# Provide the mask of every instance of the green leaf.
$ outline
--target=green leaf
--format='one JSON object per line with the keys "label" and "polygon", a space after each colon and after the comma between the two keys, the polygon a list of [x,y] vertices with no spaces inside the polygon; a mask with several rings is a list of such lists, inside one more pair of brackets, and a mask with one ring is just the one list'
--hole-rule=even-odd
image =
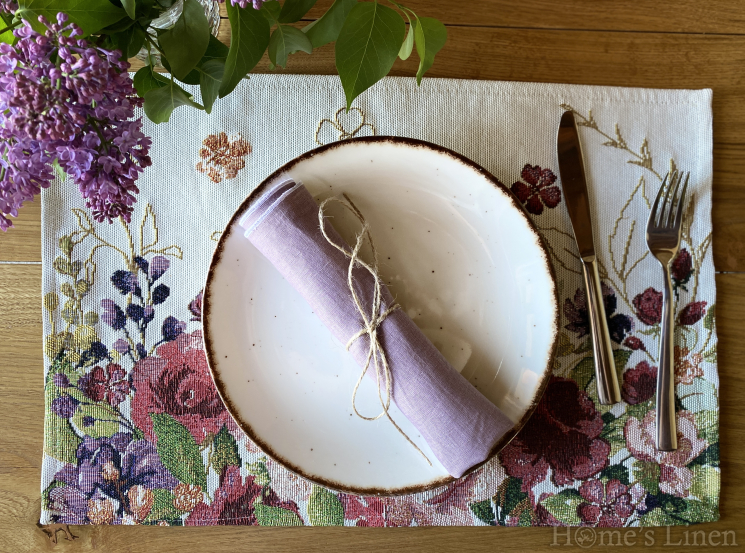
{"label": "green leaf", "polygon": [[300,51],[311,53],[313,48],[311,43],[307,36],[300,30],[290,26],[284,25],[279,25],[272,34],[270,40],[268,48],[268,53],[270,61],[276,66],[285,67],[287,62],[288,55],[294,52]]}
{"label": "green leaf", "polygon": [[271,0],[263,3],[260,10],[260,11],[268,20],[271,25],[278,24],[279,15],[282,9],[279,1],[275,0]]}
{"label": "green leaf", "polygon": [[[1,34],[0,35],[0,42],[11,44],[11,45],[15,43],[15,36],[12,30],[8,30]],[[13,18],[12,14],[0,13],[0,25],[4,28],[8,27],[12,24]]]}
{"label": "green leaf", "polygon": [[254,512],[257,520],[260,526],[303,526],[303,522],[294,512],[277,507],[263,505],[260,498],[257,498],[254,504]]}
{"label": "green leaf", "polygon": [[152,506],[150,511],[145,519],[145,522],[156,522],[160,520],[164,520],[169,521],[177,519],[184,513],[175,507],[174,502],[175,497],[172,491],[164,489],[153,489],[154,498]]}
{"label": "green leaf", "polygon": [[715,312],[716,304],[712,304],[709,308],[704,318],[703,325],[705,329],[710,330],[714,329],[715,317]]}
{"label": "green leaf", "polygon": [[313,6],[317,0],[285,0],[284,4],[279,15],[278,20],[281,23],[293,23],[299,21]]}
{"label": "green leaf", "polygon": [[627,486],[630,485],[629,472],[628,468],[621,464],[606,467],[600,474],[600,478],[614,479],[618,480],[623,484]]}
{"label": "green leaf", "polygon": [[157,124],[168,121],[173,110],[183,105],[187,105],[201,109],[205,109],[201,105],[193,101],[188,93],[172,81],[168,81],[166,86],[149,90],[144,97],[144,110],[149,119]]}
{"label": "green leaf", "polygon": [[211,465],[217,474],[221,475],[225,466],[241,466],[241,460],[239,456],[236,441],[224,425],[214,438],[213,445],[214,449],[211,458]]}
{"label": "green leaf", "polygon": [[335,46],[336,64],[345,93],[348,110],[356,97],[386,75],[390,70],[399,52],[406,31],[404,21],[397,12],[376,2],[372,3],[356,4],[350,12],[341,30]]}
{"label": "green leaf", "polygon": [[318,486],[314,486],[308,502],[308,516],[310,523],[314,526],[344,526],[344,515],[343,506],[336,494],[324,488]]}
{"label": "green leaf", "polygon": [[687,466],[690,468],[697,466],[706,465],[714,467],[720,467],[720,458],[719,443],[717,442],[707,447],[700,455],[692,460]]}
{"label": "green leaf", "polygon": [[120,0],[124,9],[129,17],[134,20],[136,17],[136,0]]}
{"label": "green leaf", "polygon": [[269,43],[270,35],[270,29],[269,22],[262,14],[250,7],[243,9],[233,6],[230,2],[226,2],[226,6],[232,31],[231,42],[226,62],[225,70],[219,92],[219,98],[224,97],[233,91],[238,84],[258,62],[261,58]]}
{"label": "green leaf", "polygon": [[200,65],[212,59],[227,59],[229,48],[218,39],[210,34],[208,46],[200,62]]}
{"label": "green leaf", "polygon": [[[71,420],[80,431],[93,438],[110,437],[121,430],[119,419],[119,415],[115,412],[106,404],[80,404],[77,409]],[[94,423],[90,424],[92,418]]]}
{"label": "green leaf", "polygon": [[183,12],[179,18],[173,26],[159,35],[158,40],[172,69],[173,76],[180,79],[186,76],[198,63],[206,51],[209,41],[210,34],[209,25],[202,6],[197,0],[184,0]]}
{"label": "green leaf", "polygon": [[409,18],[409,29],[405,39],[399,51],[398,56],[400,59],[404,60],[408,59],[412,52],[414,43],[414,27],[411,23],[411,21]]}
{"label": "green leaf", "polygon": [[522,480],[514,477],[510,477],[500,485],[497,493],[494,498],[498,512],[500,524],[504,525],[507,517],[512,513],[519,503],[528,498],[528,494],[522,491]]}
{"label": "green leaf", "polygon": [[198,485],[204,490],[207,485],[204,467],[199,447],[190,432],[181,424],[169,415],[164,413],[160,414],[151,413],[150,416],[153,423],[153,429],[157,439],[157,451],[164,466],[180,481],[187,484]]}
{"label": "green leaf", "polygon": [[577,512],[577,508],[584,500],[576,489],[569,488],[557,494],[544,499],[541,503],[556,519],[568,525],[578,525],[582,523]]}
{"label": "green leaf", "polygon": [[133,79],[133,84],[139,96],[144,97],[147,92],[153,89],[164,87],[168,85],[170,81],[164,77],[153,71],[152,66],[145,66],[137,71]]}
{"label": "green leaf", "polygon": [[108,0],[21,0],[16,16],[29,22],[36,31],[43,32],[46,28],[38,21],[38,17],[42,15],[51,22],[56,22],[57,12],[65,12],[69,17],[69,22],[77,24],[86,36],[92,34],[128,16],[125,10],[114,5]]}
{"label": "green leaf", "polygon": [[719,520],[719,508],[717,503],[688,499],[686,502],[687,508],[684,516],[680,517],[690,523],[694,523],[711,522]]}
{"label": "green leaf", "polygon": [[135,56],[145,44],[146,38],[146,34],[143,28],[139,25],[133,25],[124,30],[107,36],[112,48],[120,50],[124,59],[128,59]]}
{"label": "green leaf", "polygon": [[708,503],[718,501],[720,490],[720,470],[709,466],[697,466],[691,467],[693,474],[693,481],[689,491],[699,499]]}
{"label": "green leaf", "polygon": [[56,459],[73,464],[77,464],[76,451],[82,440],[75,432],[67,419],[58,416],[51,411],[51,403],[59,395],[56,387],[48,383],[45,387],[45,411],[44,434],[44,453]]}
{"label": "green leaf", "polygon": [[416,47],[420,60],[420,64],[416,76],[419,85],[423,76],[432,65],[434,61],[435,54],[440,51],[447,41],[447,29],[438,19],[426,18],[418,18],[413,22],[415,28],[414,36]]}
{"label": "green leaf", "polygon": [[311,42],[313,47],[317,48],[331,42],[336,41],[347,17],[353,7],[357,4],[357,0],[335,0],[332,6],[322,17],[303,28],[303,32],[306,33]]}
{"label": "green leaf", "polygon": [[659,492],[660,467],[657,463],[641,461],[635,459],[632,464],[633,480],[642,485],[650,494],[654,495]]}
{"label": "green leaf", "polygon": [[262,458],[255,462],[246,464],[246,471],[250,474],[254,476],[254,482],[260,486],[268,486],[271,482],[271,476],[266,465],[265,458]]}
{"label": "green leaf", "polygon": [[495,521],[496,517],[491,500],[486,500],[473,503],[469,506],[475,517],[485,523],[492,525],[496,525]]}

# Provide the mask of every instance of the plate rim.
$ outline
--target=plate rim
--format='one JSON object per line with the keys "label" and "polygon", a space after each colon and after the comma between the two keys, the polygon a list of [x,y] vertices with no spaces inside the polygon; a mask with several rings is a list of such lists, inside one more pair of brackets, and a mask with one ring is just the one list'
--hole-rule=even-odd
{"label": "plate rim", "polygon": [[[405,137],[379,135],[366,137],[354,137],[329,143],[310,150],[285,163],[269,175],[242,201],[225,226],[212,255],[204,286],[202,317],[203,346],[209,370],[217,391],[227,410],[237,425],[262,452],[289,471],[300,477],[335,491],[361,496],[398,496],[424,492],[447,485],[471,474],[489,462],[511,442],[533,415],[549,383],[558,347],[560,322],[558,289],[555,271],[545,242],[523,206],[506,186],[490,172],[474,161],[448,148],[423,140]],[[226,388],[213,361],[215,354],[208,329],[211,309],[210,295],[210,284],[221,261],[231,229],[252,202],[275,180],[298,164],[327,151],[355,144],[374,144],[387,143],[431,150],[454,159],[481,175],[497,189],[505,192],[512,204],[520,213],[535,237],[548,270],[553,290],[554,312],[552,345],[544,372],[529,407],[520,419],[500,438],[484,461],[472,467],[459,478],[448,476],[436,479],[421,485],[392,488],[370,488],[351,486],[309,473],[275,452],[269,444],[257,436],[250,424],[243,420],[226,392]]]}

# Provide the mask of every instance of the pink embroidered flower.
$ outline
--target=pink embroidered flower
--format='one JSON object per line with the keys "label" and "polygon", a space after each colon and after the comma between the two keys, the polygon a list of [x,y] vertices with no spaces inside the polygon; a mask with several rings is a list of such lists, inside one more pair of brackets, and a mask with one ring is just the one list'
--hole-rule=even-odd
{"label": "pink embroidered flower", "polygon": [[537,165],[533,166],[526,164],[521,173],[521,177],[524,182],[518,181],[511,186],[511,190],[515,195],[525,206],[528,212],[535,215],[541,215],[544,209],[544,205],[549,208],[554,208],[561,202],[561,191],[555,183],[557,176],[549,169],[543,169]]}
{"label": "pink embroidered flower", "polygon": [[703,370],[700,365],[703,361],[703,356],[699,353],[691,353],[688,347],[674,346],[674,362],[675,380],[676,384],[692,384],[695,378],[703,376]]}
{"label": "pink embroidered flower", "polygon": [[640,420],[631,416],[627,421],[624,430],[624,435],[627,447],[634,457],[642,461],[653,462],[670,468],[661,467],[660,489],[665,485],[666,492],[683,498],[688,495],[686,484],[690,485],[692,474],[686,466],[703,452],[708,445],[706,440],[698,437],[698,431],[693,413],[686,411],[678,411],[677,417],[678,450],[669,452],[659,451],[655,446],[655,434],[656,410],[651,410]]}
{"label": "pink embroidered flower", "polygon": [[78,386],[83,393],[89,398],[95,401],[102,401],[106,400],[110,405],[115,406],[122,402],[130,391],[130,385],[128,380],[126,380],[126,373],[120,365],[111,363],[105,369],[99,366],[95,366],[90,372],[80,378],[78,382]]}
{"label": "pink embroidered flower", "polygon": [[413,525],[422,526],[433,525],[434,508],[428,504],[418,501],[416,496],[384,497],[364,497],[340,494],[339,498],[343,507],[345,520],[353,521],[357,527],[408,527]]}
{"label": "pink embroidered flower", "polygon": [[237,427],[222,403],[210,375],[205,354],[202,348],[202,332],[198,330],[192,333],[182,333],[173,340],[158,347],[155,356],[146,357],[138,361],[133,369],[133,383],[135,390],[131,407],[133,422],[144,431],[150,441],[156,442],[150,413],[168,413],[187,428],[198,443],[202,443],[209,435],[214,435],[226,424],[231,431],[237,431]]}
{"label": "pink embroidered flower", "polygon": [[638,294],[633,300],[634,307],[637,311],[636,315],[641,321],[647,325],[652,326],[660,323],[661,319],[663,298],[663,294],[650,287],[641,294]]}
{"label": "pink embroidered flower", "polygon": [[706,309],[707,301],[701,301],[699,302],[693,302],[684,307],[679,316],[679,320],[680,324],[687,326],[693,325],[703,318],[706,313]]}
{"label": "pink embroidered flower", "polygon": [[628,487],[615,478],[604,483],[599,480],[594,479],[583,482],[579,489],[579,493],[585,501],[577,507],[577,512],[583,523],[593,526],[604,527],[623,527],[626,520],[635,510]]}

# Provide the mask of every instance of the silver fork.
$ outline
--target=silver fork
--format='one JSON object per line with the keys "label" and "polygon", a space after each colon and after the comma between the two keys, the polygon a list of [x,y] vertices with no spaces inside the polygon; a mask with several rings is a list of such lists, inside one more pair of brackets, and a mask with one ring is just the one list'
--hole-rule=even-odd
{"label": "silver fork", "polygon": [[646,232],[646,239],[649,250],[662,266],[664,275],[661,352],[656,394],[656,448],[662,451],[672,451],[677,449],[677,434],[675,410],[674,371],[674,305],[672,284],[669,265],[678,253],[681,239],[682,218],[689,177],[689,173],[682,174],[676,170],[666,175],[651,210]]}

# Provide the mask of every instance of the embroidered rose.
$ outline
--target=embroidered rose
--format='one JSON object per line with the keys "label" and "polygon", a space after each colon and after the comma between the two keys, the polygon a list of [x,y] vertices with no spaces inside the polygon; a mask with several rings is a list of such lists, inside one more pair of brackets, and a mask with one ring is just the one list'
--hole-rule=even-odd
{"label": "embroidered rose", "polygon": [[675,284],[679,286],[687,283],[691,276],[693,271],[692,264],[692,258],[687,249],[682,248],[671,264],[671,275],[675,282]]}
{"label": "embroidered rose", "polygon": [[[622,343],[626,334],[633,329],[633,322],[630,317],[622,314],[615,314],[617,303],[617,298],[612,288],[606,284],[602,282],[602,290],[607,322],[611,339],[618,344]],[[590,324],[586,293],[584,289],[578,289],[575,294],[573,303],[570,299],[565,299],[564,314],[570,322],[565,328],[576,333],[580,338],[590,334]]]}
{"label": "embroidered rose", "polygon": [[693,302],[684,307],[679,316],[679,321],[681,325],[690,326],[695,324],[705,316],[707,301],[701,301],[699,302]]}
{"label": "embroidered rose", "polygon": [[224,131],[216,135],[212,134],[205,139],[199,153],[200,161],[195,165],[198,171],[207,175],[213,182],[218,183],[225,179],[231,179],[236,177],[239,171],[245,167],[245,157],[251,153],[251,145],[245,140],[240,137],[230,139]]}
{"label": "embroidered rose", "polygon": [[543,169],[537,165],[533,166],[526,164],[521,173],[521,177],[524,182],[520,181],[515,182],[510,188],[515,195],[525,206],[528,212],[534,215],[541,215],[544,209],[544,205],[549,208],[554,208],[561,202],[561,191],[555,183],[557,176],[549,169]]}
{"label": "embroidered rose", "polygon": [[700,366],[703,360],[702,354],[696,353],[692,353],[686,346],[674,346],[674,362],[675,380],[676,384],[693,384],[694,378],[703,376],[703,370]]}
{"label": "embroidered rose", "polygon": [[193,510],[195,506],[203,500],[203,495],[201,486],[181,483],[174,489],[174,499],[173,503],[176,508],[183,511],[189,511]]}
{"label": "embroidered rose", "polygon": [[205,354],[202,348],[202,332],[198,330],[192,333],[181,333],[172,341],[157,347],[156,356],[146,357],[138,361],[133,370],[133,383],[135,390],[132,400],[132,419],[151,441],[156,441],[150,413],[168,413],[189,430],[199,444],[210,435],[215,435],[225,424],[235,430],[235,424],[222,403],[210,375]]}
{"label": "embroidered rose", "polygon": [[501,452],[499,457],[508,475],[523,479],[522,489],[526,492],[537,483],[546,479],[548,468],[552,468],[552,480],[557,487],[569,484],[575,480],[593,476],[606,467],[611,446],[600,437],[603,427],[603,421],[593,402],[585,392],[579,389],[574,381],[558,377],[552,377],[545,393],[535,412],[519,435]]}
{"label": "embroidered rose", "polygon": [[650,366],[647,361],[641,361],[635,367],[624,372],[623,376],[622,397],[625,402],[633,405],[644,402],[653,397],[656,391],[657,374],[658,370],[657,367]]}
{"label": "embroidered rose", "polygon": [[633,300],[634,308],[637,310],[636,315],[646,325],[652,326],[660,323],[662,310],[663,294],[651,287],[646,289],[643,293],[637,295]]}
{"label": "embroidered rose", "polygon": [[640,338],[633,336],[629,336],[624,340],[623,344],[627,347],[634,351],[641,350],[646,352],[646,347]]}

